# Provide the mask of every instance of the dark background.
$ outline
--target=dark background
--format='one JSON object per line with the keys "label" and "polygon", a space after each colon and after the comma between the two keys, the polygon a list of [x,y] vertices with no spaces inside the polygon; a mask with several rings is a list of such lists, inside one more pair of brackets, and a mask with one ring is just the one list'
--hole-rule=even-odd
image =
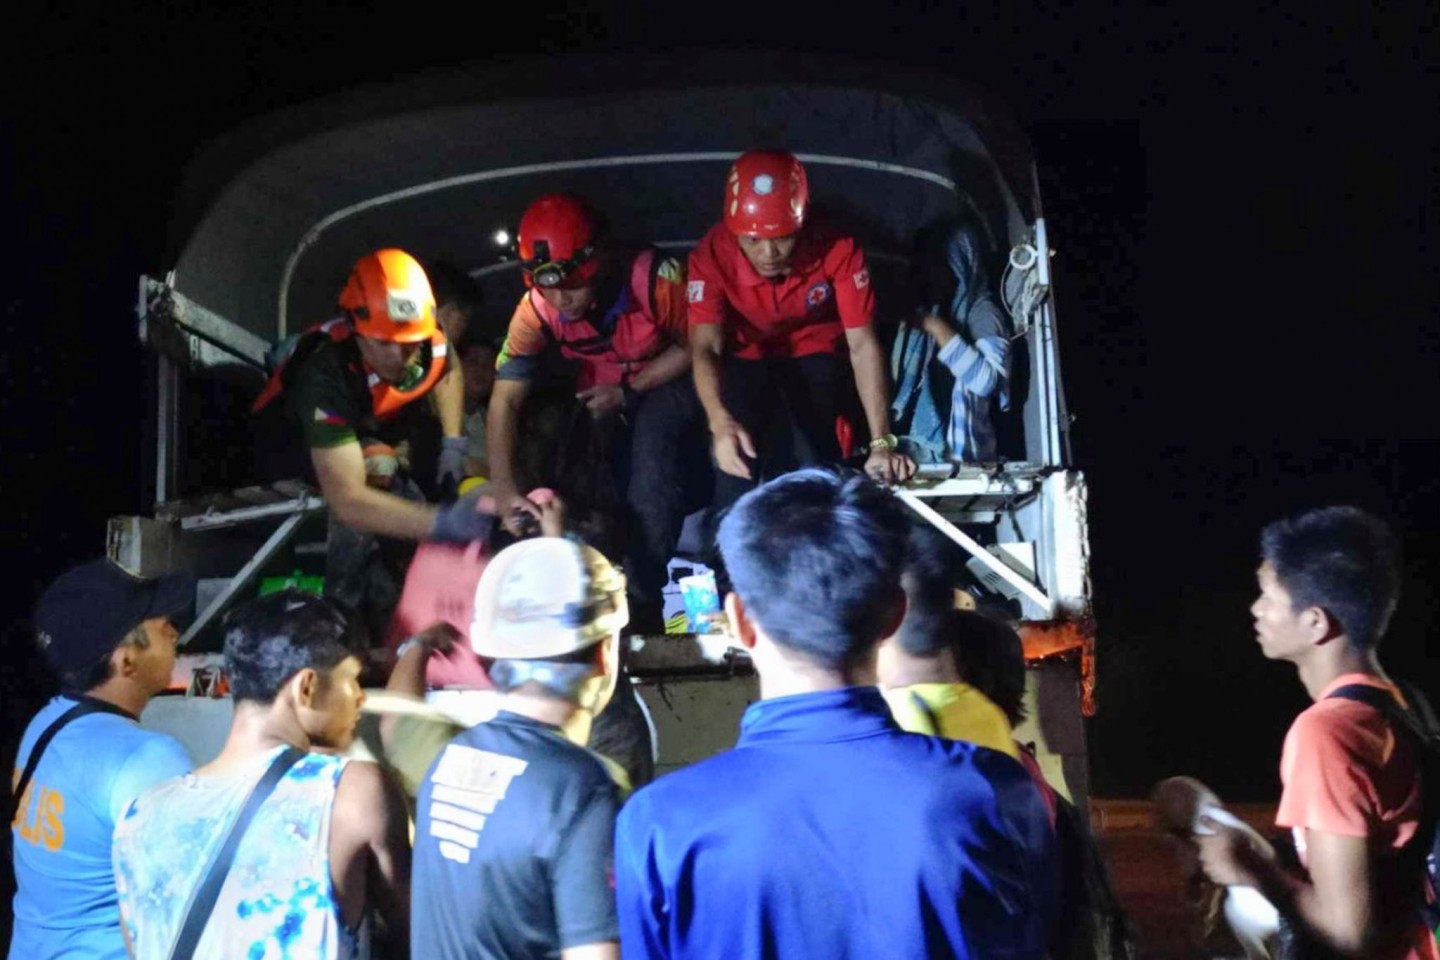
{"label": "dark background", "polygon": [[745,7],[714,0],[704,5],[464,6],[440,17],[415,6],[368,11],[262,2],[220,13],[192,4],[102,7],[64,14],[22,3],[10,9],[3,64],[4,389],[0,394],[6,640],[0,659],[5,764],[20,726],[47,694],[19,625],[44,584],[67,565],[102,552],[106,517],[148,511],[141,449],[149,365],[135,335],[136,277],[162,274],[169,208],[185,167],[202,144],[249,116],[369,81],[510,54],[742,47],[878,58],[977,83],[1009,101],[1034,140],[1056,260],[1055,290],[1076,460],[1089,476],[1095,597],[1100,629],[1100,713],[1090,728],[1096,796],[1142,796],[1160,776],[1185,771],[1209,780],[1227,800],[1274,799],[1280,737],[1305,696],[1290,668],[1265,662],[1256,651],[1248,617],[1259,526],[1285,512],[1331,502],[1355,502],[1391,519],[1406,539],[1406,592],[1383,658],[1393,671],[1435,685],[1440,446],[1436,439],[1437,309],[1434,5],[1388,11],[1225,13],[1200,5],[1166,11],[1089,4],[1047,12],[975,4]]}

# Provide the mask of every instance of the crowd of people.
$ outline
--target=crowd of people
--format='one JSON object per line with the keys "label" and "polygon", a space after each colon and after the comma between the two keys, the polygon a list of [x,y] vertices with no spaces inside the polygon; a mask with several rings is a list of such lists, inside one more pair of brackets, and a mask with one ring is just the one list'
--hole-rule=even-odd
{"label": "crowd of people", "polygon": [[[178,616],[193,600],[194,581],[181,573],[143,580],[102,559],[67,570],[39,599],[35,629],[63,691],[31,721],[18,752],[11,831],[18,888],[10,958],[121,957],[713,958],[718,957],[1130,957],[1134,951],[1083,814],[1050,784],[1014,730],[1024,717],[1025,659],[1010,625],[956,605],[960,570],[947,546],[889,491],[917,468],[891,431],[891,395],[864,254],[851,236],[809,218],[806,171],[791,155],[758,150],[739,157],[726,180],[724,217],[684,263],[653,248],[616,245],[589,204],[564,194],[540,197],[522,217],[517,244],[526,290],[500,344],[471,335],[480,298],[466,275],[389,248],[361,258],[340,297],[342,315],[296,338],[257,403],[279,473],[310,470],[332,509],[326,598],[289,589],[238,604],[223,621],[224,668],[235,709],[223,749],[198,767],[176,741],[138,724],[145,705],[171,683]],[[1263,654],[1293,663],[1314,702],[1285,739],[1278,825],[1295,830],[1298,866],[1209,806],[1181,831],[1210,882],[1259,891],[1279,919],[1265,955],[1440,959],[1426,920],[1425,848],[1436,828],[1418,700],[1387,679],[1375,652],[1398,597],[1398,561],[1390,531],[1362,511],[1333,507],[1267,527],[1253,618]],[[760,683],[731,750],[658,778],[603,747],[607,720],[633,691],[623,672],[622,633],[654,630],[664,572],[688,507],[710,500],[728,641],[748,655]],[[975,249],[952,236],[945,247],[964,283],[916,322],[970,401],[946,420],[944,445],[964,459],[994,455],[987,410],[1008,405],[1005,317],[981,289]],[[409,706],[387,712],[367,754],[357,752],[368,650],[389,621],[374,582],[389,567],[396,593],[417,540],[441,558],[414,556],[435,598],[403,631],[386,692]],[[555,357],[572,362],[555,435],[567,450],[604,433],[609,504],[583,485],[542,492],[522,441],[538,424],[535,399]],[[494,715],[466,725],[424,711],[427,668],[453,655],[470,662],[496,697]],[[852,429],[868,437],[853,469],[807,466],[842,461]],[[415,414],[439,426],[428,446],[415,429]],[[851,380],[860,413],[841,429]],[[610,509],[624,514],[617,538],[599,520]]]}
{"label": "crowd of people", "polygon": [[[949,579],[936,574],[936,544],[881,484],[857,474],[812,467],[780,477],[741,497],[719,527],[720,548],[734,584],[724,603],[732,641],[751,656],[761,696],[745,713],[734,749],[631,790],[622,772],[583,745],[619,685],[619,639],[627,623],[624,576],[597,550],[561,533],[552,513],[540,534],[501,549],[480,577],[468,631],[437,624],[401,655],[390,689],[422,690],[424,658],[466,638],[499,692],[498,713],[423,748],[389,728],[385,755],[426,750],[423,770],[404,787],[385,765],[349,757],[365,695],[359,680],[368,644],[355,619],[333,601],[292,589],[245,602],[226,618],[224,657],[236,709],[228,738],[217,757],[194,769],[179,744],[136,723],[148,700],[166,687],[176,652],[170,616],[184,607],[194,583],[179,574],[144,581],[101,559],[67,571],[41,597],[36,628],[65,690],[34,719],[21,744],[13,835],[18,886],[11,957],[95,956],[414,957],[1054,957],[1131,955],[1129,940],[1069,807],[1014,738],[1025,669],[1017,635],[1003,624],[954,607]],[[1277,826],[1293,828],[1302,868],[1288,866],[1260,836],[1205,806],[1185,836],[1214,884],[1258,890],[1280,918],[1273,938],[1321,952],[1291,954],[1259,941],[1267,956],[1436,957],[1435,936],[1424,924],[1427,808],[1420,772],[1426,747],[1408,733],[1405,695],[1383,673],[1374,650],[1397,597],[1393,542],[1379,521],[1350,507],[1319,510],[1266,528],[1254,615],[1262,653],[1294,663],[1314,701],[1286,738]]]}

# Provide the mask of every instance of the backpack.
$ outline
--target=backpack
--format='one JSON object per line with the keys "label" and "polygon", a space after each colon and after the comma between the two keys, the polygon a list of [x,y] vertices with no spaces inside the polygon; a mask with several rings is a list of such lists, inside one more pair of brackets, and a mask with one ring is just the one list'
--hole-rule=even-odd
{"label": "backpack", "polygon": [[1344,699],[1364,703],[1379,711],[1399,737],[1408,737],[1413,744],[1420,778],[1422,805],[1420,822],[1416,833],[1401,852],[1416,863],[1424,875],[1426,889],[1420,911],[1428,930],[1436,931],[1440,926],[1440,724],[1427,701],[1411,684],[1396,683],[1411,707],[1402,707],[1385,689],[1363,684],[1346,685],[1333,691],[1326,699]]}

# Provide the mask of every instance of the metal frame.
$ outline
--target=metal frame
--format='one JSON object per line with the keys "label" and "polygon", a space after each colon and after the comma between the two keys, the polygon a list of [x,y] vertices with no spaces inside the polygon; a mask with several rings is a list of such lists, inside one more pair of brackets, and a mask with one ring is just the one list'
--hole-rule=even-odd
{"label": "metal frame", "polygon": [[309,511],[300,511],[286,518],[251,558],[214,599],[206,609],[199,614],[178,641],[178,646],[185,646],[226,608],[236,595],[250,583],[256,574],[294,535]]}

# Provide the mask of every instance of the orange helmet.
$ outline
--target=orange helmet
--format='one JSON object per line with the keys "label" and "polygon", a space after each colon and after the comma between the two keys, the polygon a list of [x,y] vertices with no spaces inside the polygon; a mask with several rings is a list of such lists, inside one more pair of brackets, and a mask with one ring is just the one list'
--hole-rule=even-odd
{"label": "orange helmet", "polygon": [[770,238],[795,234],[803,225],[809,198],[807,174],[798,159],[788,152],[756,150],[746,152],[736,159],[727,178],[724,214],[724,222],[732,234]]}
{"label": "orange helmet", "polygon": [[559,194],[541,196],[529,206],[523,215],[518,228],[518,253],[527,286],[568,289],[583,287],[593,282],[599,270],[598,249],[600,232],[596,218],[584,201],[577,197]]}
{"label": "orange helmet", "polygon": [[350,318],[359,334],[381,340],[402,343],[415,343],[430,340],[436,331],[436,304],[428,277],[416,259],[404,251],[392,248],[375,251],[359,259],[340,295],[339,305]]}

